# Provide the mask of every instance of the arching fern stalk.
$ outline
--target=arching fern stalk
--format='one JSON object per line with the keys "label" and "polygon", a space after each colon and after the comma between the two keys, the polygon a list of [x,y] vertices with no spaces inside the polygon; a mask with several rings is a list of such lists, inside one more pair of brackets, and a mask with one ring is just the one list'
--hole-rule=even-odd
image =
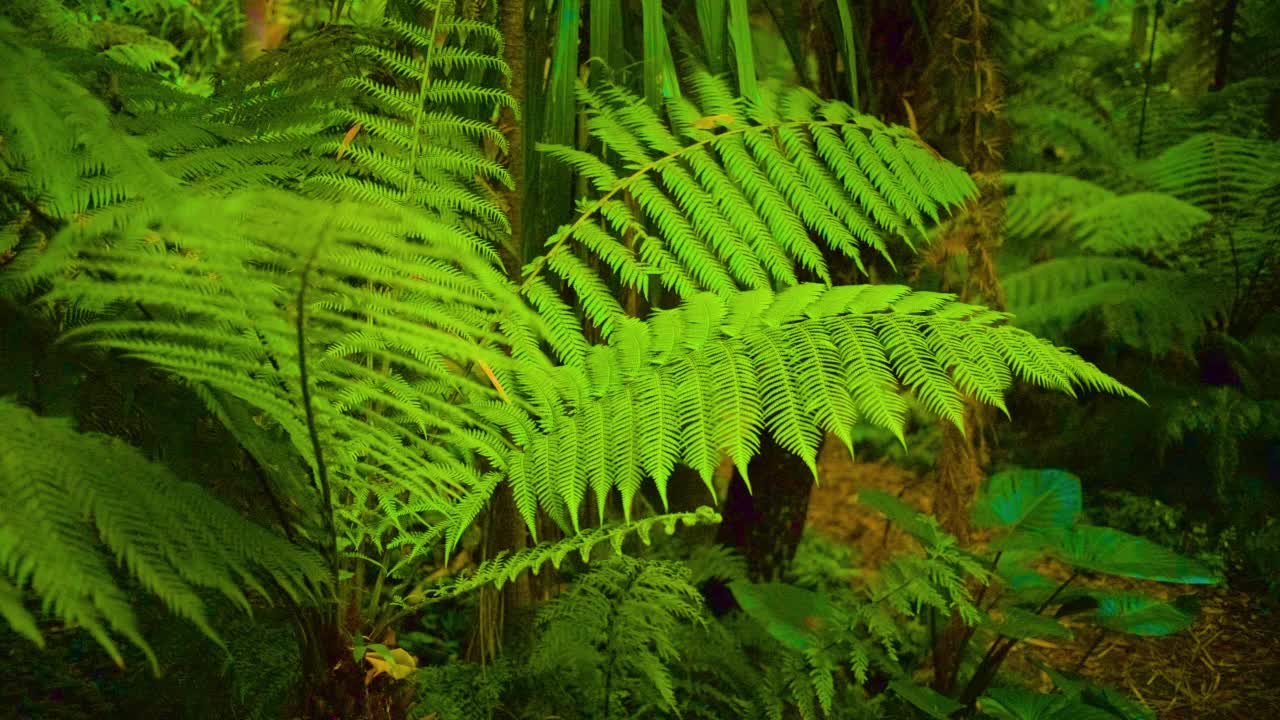
{"label": "arching fern stalk", "polygon": [[[697,71],[689,77],[691,92],[669,103],[665,120],[623,89],[608,87],[598,93],[580,87],[580,100],[589,110],[588,131],[622,161],[619,169],[590,154],[567,147],[544,147],[584,176],[599,195],[581,200],[579,216],[548,240],[549,250],[526,269],[526,288],[539,308],[552,301],[540,273],[546,268],[572,288],[588,318],[607,338],[622,310],[613,288],[602,284],[573,251],[599,259],[610,270],[614,286],[649,296],[651,275],[680,299],[705,290],[724,295],[738,289],[787,288],[807,277],[831,283],[823,249],[842,253],[863,269],[862,252],[870,251],[888,260],[887,235],[909,244],[943,213],[977,193],[972,180],[962,170],[940,158],[907,128],[887,126],[839,102],[824,102],[805,89],[776,93],[764,87],[759,103],[747,103],[732,96],[721,80]],[[557,346],[558,354],[569,362],[580,355],[580,347]]]}

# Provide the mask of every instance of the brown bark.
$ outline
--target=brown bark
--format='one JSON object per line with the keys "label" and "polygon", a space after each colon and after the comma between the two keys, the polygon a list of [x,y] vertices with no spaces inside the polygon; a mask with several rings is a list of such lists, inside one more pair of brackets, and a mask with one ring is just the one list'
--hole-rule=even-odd
{"label": "brown bark", "polygon": [[[526,573],[497,590],[489,586],[479,592],[477,622],[465,652],[467,659],[478,662],[491,662],[497,658],[512,620],[518,616],[518,611],[545,597],[547,589],[555,585],[554,573],[547,569],[536,577]],[[497,487],[486,516],[482,560],[491,559],[503,550],[516,552],[529,546],[530,539],[526,523],[518,511],[511,487],[504,482]],[[510,92],[520,106],[524,106],[528,93],[527,3],[523,0],[507,0],[500,7],[499,27],[505,39],[504,59],[511,69]],[[508,130],[507,166],[513,180],[513,189],[507,193],[508,216],[515,245],[519,249],[524,234],[527,193],[525,145],[521,120],[509,108],[504,110],[499,123]],[[537,521],[540,539],[550,539],[555,528],[540,515]],[[518,280],[523,257],[507,257],[507,272]]]}
{"label": "brown bark", "polygon": [[[933,20],[935,47],[920,87],[925,94],[920,117],[926,121],[925,135],[942,144],[943,152],[962,162],[978,179],[982,194],[935,245],[941,260],[948,254],[965,255],[967,272],[947,288],[967,300],[979,295],[986,304],[999,308],[1004,304],[993,257],[998,247],[1002,201],[998,177],[1006,128],[999,113],[1003,98],[1003,84],[987,39],[989,25],[980,0],[947,0],[936,5]],[[969,513],[985,471],[986,449],[980,442],[987,423],[985,409],[971,399],[967,404],[964,432],[949,425],[944,428],[944,442],[939,464],[935,509],[941,526],[964,542],[970,535]],[[934,645],[934,689],[945,694],[953,693],[969,630],[954,612]]]}
{"label": "brown bark", "polygon": [[1211,89],[1216,92],[1225,88],[1229,80],[1229,72],[1232,42],[1234,34],[1238,5],[1238,0],[1227,0],[1222,8],[1221,19],[1217,27],[1220,32],[1213,83]]}
{"label": "brown bark", "polygon": [[766,435],[762,440],[760,453],[749,462],[748,469],[753,484],[750,491],[739,473],[734,473],[722,511],[723,519],[717,535],[717,543],[737,549],[746,559],[750,578],[756,582],[779,580],[790,567],[802,536],[813,485],[812,475],[803,461],[787,452]]}

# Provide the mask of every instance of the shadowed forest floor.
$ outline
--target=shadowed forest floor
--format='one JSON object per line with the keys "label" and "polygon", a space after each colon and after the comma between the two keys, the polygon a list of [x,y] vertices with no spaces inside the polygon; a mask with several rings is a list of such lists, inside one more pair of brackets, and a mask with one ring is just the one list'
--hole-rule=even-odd
{"label": "shadowed forest floor", "polygon": [[[1032,641],[1019,644],[1005,665],[1034,678],[1036,662],[1084,675],[1098,682],[1125,690],[1156,711],[1163,720],[1258,720],[1280,716],[1280,618],[1255,595],[1230,588],[1166,585],[1109,578],[1079,581],[1089,585],[1117,590],[1141,586],[1146,593],[1166,599],[1193,593],[1201,600],[1201,616],[1191,629],[1165,638],[1149,638],[1109,633],[1099,641],[1097,628],[1067,621],[1076,635],[1073,641]],[[809,527],[853,548],[863,567],[871,571],[892,554],[913,548],[913,541],[874,511],[856,503],[856,492],[873,488],[897,495],[923,512],[931,512],[933,480],[886,462],[855,462],[839,442],[827,442],[820,460],[821,485],[815,488],[809,511]],[[1041,673],[1045,691],[1052,687],[1048,677]],[[1067,571],[1046,573],[1066,578]],[[1079,659],[1088,655],[1082,668]]]}

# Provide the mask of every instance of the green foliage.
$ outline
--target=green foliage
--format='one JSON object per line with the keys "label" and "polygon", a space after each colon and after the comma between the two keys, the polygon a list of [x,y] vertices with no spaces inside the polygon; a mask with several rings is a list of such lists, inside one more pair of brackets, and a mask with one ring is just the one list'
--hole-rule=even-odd
{"label": "green foliage", "polygon": [[[922,552],[897,555],[881,566],[874,577],[856,589],[847,585],[825,593],[782,583],[751,584],[740,580],[730,586],[742,609],[788,652],[786,666],[794,676],[788,680],[793,698],[805,719],[832,713],[838,695],[850,679],[857,686],[866,684],[872,675],[902,676],[903,651],[910,642],[903,622],[935,611],[945,616],[955,612],[968,623],[977,624],[982,616],[965,583],[974,578],[985,583],[988,572],[974,558],[960,549],[955,538],[941,530],[934,518],[918,513],[897,499],[883,493],[864,491],[859,498],[904,525],[920,543]],[[927,693],[900,677],[902,695],[928,703]],[[842,667],[847,668],[851,677],[843,677]]]}
{"label": "green foliage", "polygon": [[801,652],[818,647],[813,631],[830,621],[832,612],[828,599],[824,595],[783,583],[767,583],[755,584],[739,580],[728,584],[736,600],[745,613],[762,624],[770,635],[787,647]]}
{"label": "green foliage", "polygon": [[1009,533],[1051,534],[1071,528],[1084,508],[1078,479],[1060,470],[1013,470],[1000,473],[987,480],[973,511],[975,527],[986,528],[998,527]]}
{"label": "green foliage", "polygon": [[690,77],[691,93],[668,104],[669,124],[622,89],[580,90],[581,101],[590,111],[587,129],[624,162],[625,176],[598,158],[570,148],[546,147],[590,182],[600,199],[581,203],[583,212],[548,241],[553,247],[534,267],[545,263],[574,290],[589,319],[609,337],[623,311],[616,298],[566,250],[577,245],[605,261],[620,286],[650,295],[647,265],[656,269],[664,286],[685,298],[702,289],[723,295],[737,288],[758,289],[795,286],[799,268],[830,283],[824,248],[840,252],[861,267],[864,247],[889,259],[882,233],[887,231],[910,243],[912,235],[977,192],[968,176],[931,153],[909,129],[886,126],[837,102],[824,102],[801,89],[778,93],[764,88],[759,104],[735,100],[723,83],[701,72]]}
{"label": "green foliage", "polygon": [[[59,455],[9,454],[1,489],[27,504],[31,486],[56,494],[29,515],[2,547],[18,583],[1,586],[6,619],[32,637],[38,632],[17,591],[25,582],[59,617],[84,624],[110,649],[109,629],[143,643],[78,514],[90,513],[101,538],[143,586],[212,635],[189,586],[212,586],[245,605],[241,584],[270,597],[251,571],[265,571],[299,605],[324,595],[317,623],[298,607],[304,629],[341,635],[312,639],[342,656],[368,627],[383,629],[421,603],[504,581],[602,542],[717,518],[713,512],[633,519],[632,500],[651,481],[664,499],[676,464],[692,467],[708,483],[723,453],[744,471],[765,432],[812,467],[824,432],[850,443],[860,421],[902,436],[911,392],[930,413],[960,425],[968,398],[1002,409],[1016,379],[1064,392],[1133,393],[1081,358],[1011,326],[1006,314],[900,286],[833,286],[823,253],[888,255],[889,235],[910,244],[976,191],[967,174],[937,156],[913,134],[803,92],[743,87],[746,104],[708,74],[691,72],[683,95],[670,72],[657,103],[659,3],[647,3],[646,100],[603,82],[579,90],[589,132],[607,152],[546,148],[591,185],[577,215],[525,269],[495,188],[512,181],[497,157],[507,142],[491,119],[511,107],[499,32],[430,2],[361,15],[361,27],[335,27],[232,73],[206,94],[187,93],[147,72],[147,57],[71,50],[56,32],[18,13],[0,24],[0,65],[23,70],[0,75],[0,191],[6,297],[76,316],[64,338],[159,368],[199,399],[256,461],[282,537],[258,528],[130,451],[4,405]],[[673,672],[678,644],[700,620],[696,594],[680,567],[622,559],[595,570],[546,613],[533,668],[539,674],[572,657],[586,706],[607,718],[615,702],[671,713],[681,694],[712,683]],[[777,718],[785,694],[807,719],[836,707],[838,668],[848,666],[857,684],[893,667],[904,642],[898,620],[926,609],[980,619],[965,583],[985,571],[934,523],[915,517],[926,553],[893,559],[855,602],[836,602],[817,643],[791,653],[771,647],[777,667],[732,669],[761,690],[753,702]],[[504,482],[535,540],[541,512],[570,537],[493,559],[453,583],[435,584],[430,566],[458,550],[468,529]],[[617,290],[647,293],[659,310],[625,313]],[[593,498],[599,529],[584,529],[581,515]],[[737,2],[728,28],[741,35],[747,17]],[[626,526],[608,522],[615,489]],[[32,472],[48,474],[44,484],[22,485]],[[127,479],[105,487],[105,467]]]}
{"label": "green foliage", "polygon": [[[923,566],[907,566],[906,580],[950,594],[950,602],[932,604],[937,609],[954,609],[971,629],[963,644],[979,636],[989,647],[958,698],[962,704],[976,701],[981,712],[1000,718],[1116,717],[1108,711],[1072,695],[1041,695],[1008,688],[989,689],[1002,662],[1016,642],[1036,638],[1072,638],[1072,632],[1059,621],[1065,616],[1078,615],[1109,631],[1160,637],[1178,632],[1193,624],[1197,606],[1187,598],[1168,603],[1135,593],[1115,593],[1069,588],[1082,572],[1184,584],[1211,584],[1219,581],[1208,568],[1147,540],[1112,529],[1078,524],[1083,504],[1079,479],[1061,470],[1012,470],[997,473],[984,484],[973,507],[974,524],[998,532],[990,544],[959,565],[966,573],[955,578],[975,577],[996,587],[970,601],[965,587]],[[889,495],[863,492],[860,499],[883,513],[926,547],[955,543],[930,520]],[[949,717],[954,710],[949,699],[903,680],[893,687],[903,699],[932,717]],[[1074,569],[1064,582],[1044,575],[1039,561],[1052,556]],[[980,557],[993,569],[989,576],[978,564]]]}
{"label": "green foliage", "polygon": [[651,704],[667,712],[678,712],[672,673],[680,658],[672,637],[678,625],[702,620],[702,598],[688,580],[687,570],[678,564],[620,557],[597,566],[538,614],[538,624],[541,634],[530,660],[532,673],[548,678],[547,686],[575,696],[578,701],[568,706],[581,708],[589,717],[612,718],[620,707],[614,694],[633,703]]}
{"label": "green foliage", "polygon": [[979,709],[987,716],[1001,720],[1116,720],[1117,716],[1104,708],[1088,705],[1073,697],[1054,694],[1043,694],[1021,688],[993,688],[978,704]]}
{"label": "green foliage", "polygon": [[124,661],[110,633],[118,633],[143,650],[156,670],[157,660],[142,637],[126,591],[117,583],[112,567],[95,544],[100,540],[133,580],[162,600],[169,610],[194,624],[212,638],[217,636],[196,589],[215,588],[246,612],[251,602],[239,587],[245,584],[266,600],[284,594],[296,603],[311,599],[330,580],[318,557],[289,545],[271,532],[249,522],[196,485],[178,480],[168,469],[148,461],[133,449],[107,436],[76,433],[69,422],[39,417],[7,400],[0,403],[0,419],[6,430],[0,443],[0,561],[7,573],[0,581],[0,612],[14,629],[41,646],[44,641],[33,614],[24,606],[28,587],[41,599],[44,609],[65,622],[83,627],[119,662]]}
{"label": "green foliage", "polygon": [[513,553],[502,551],[495,557],[482,563],[459,579],[434,587],[419,589],[412,603],[417,604],[448,599],[477,589],[486,585],[500,587],[527,572],[537,573],[548,560],[557,569],[570,554],[576,551],[584,561],[588,561],[595,546],[608,542],[615,554],[621,554],[624,541],[633,535],[638,536],[645,545],[650,544],[653,527],[662,527],[670,536],[682,522],[686,526],[720,522],[720,515],[709,508],[703,507],[694,513],[679,513],[656,515],[631,522],[583,530],[561,541],[544,543]]}
{"label": "green foliage", "polygon": [[489,666],[458,663],[422,667],[414,674],[418,689],[412,713],[414,717],[431,717],[433,713],[441,720],[468,720],[490,717],[501,705],[503,696],[518,673],[507,659],[502,659]]}
{"label": "green foliage", "polygon": [[[820,532],[806,528],[789,571],[790,580],[800,587],[829,594],[848,586],[850,582],[861,575],[857,561],[856,551],[843,543],[830,539]],[[747,577],[745,571],[728,577],[740,578]]]}

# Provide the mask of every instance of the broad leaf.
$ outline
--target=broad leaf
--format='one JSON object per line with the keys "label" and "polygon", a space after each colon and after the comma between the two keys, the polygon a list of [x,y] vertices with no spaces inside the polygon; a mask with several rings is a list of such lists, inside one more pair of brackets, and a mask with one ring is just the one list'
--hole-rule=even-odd
{"label": "broad leaf", "polygon": [[735,581],[729,584],[729,589],[746,614],[762,624],[772,637],[791,648],[802,652],[815,646],[815,634],[830,617],[831,607],[825,595],[783,583],[752,583],[744,581]]}
{"label": "broad leaf", "polygon": [[1033,470],[1018,469],[997,473],[986,482],[974,505],[972,516],[974,526],[986,528],[1003,528],[1010,532],[1050,534],[1071,529],[1082,510],[1082,491],[1079,479],[1070,473],[1056,469]]}
{"label": "broad leaf", "polygon": [[984,626],[1003,636],[1020,640],[1038,638],[1055,638],[1069,640],[1074,638],[1073,633],[1053,617],[1038,614],[1022,608],[1012,607],[998,610],[992,610],[988,615]]}
{"label": "broad leaf", "polygon": [[1160,545],[1130,534],[1108,528],[1081,525],[1073,529],[1062,538],[1053,552],[1063,561],[1075,567],[1118,576],[1172,583],[1199,584],[1216,584],[1220,580],[1202,563],[1182,556]]}
{"label": "broad leaf", "polygon": [[996,565],[996,574],[1008,584],[1011,592],[1021,592],[1029,590],[1044,589],[1051,593],[1056,588],[1057,584],[1047,578],[1038,571],[1032,567],[1032,563],[1043,556],[1041,552],[1021,550],[1003,552],[1000,556]]}
{"label": "broad leaf", "polygon": [[934,519],[921,513],[898,498],[878,490],[863,490],[858,493],[858,501],[884,514],[894,524],[926,546],[933,546],[946,535],[938,526]]}
{"label": "broad leaf", "polygon": [[962,710],[964,706],[954,700],[927,687],[919,685],[903,679],[897,679],[890,682],[889,688],[904,700],[934,720],[947,720],[958,711]]}
{"label": "broad leaf", "polygon": [[1098,605],[1091,615],[1092,619],[1109,630],[1135,635],[1148,636],[1168,636],[1191,626],[1197,617],[1198,607],[1193,596],[1183,597],[1170,604],[1147,596],[1130,594],[1109,594],[1096,596]]}
{"label": "broad leaf", "polygon": [[1064,695],[1039,693],[1022,688],[994,688],[978,701],[978,709],[986,715],[1001,720],[1116,720],[1116,716],[1104,709],[1088,705],[1078,699]]}
{"label": "broad leaf", "polygon": [[1088,705],[1104,709],[1117,718],[1124,720],[1156,720],[1157,716],[1155,712],[1127,694],[1111,687],[1094,683],[1080,677],[1060,672],[1043,663],[1035,662],[1036,667],[1049,676],[1057,689],[1070,697],[1081,701]]}

